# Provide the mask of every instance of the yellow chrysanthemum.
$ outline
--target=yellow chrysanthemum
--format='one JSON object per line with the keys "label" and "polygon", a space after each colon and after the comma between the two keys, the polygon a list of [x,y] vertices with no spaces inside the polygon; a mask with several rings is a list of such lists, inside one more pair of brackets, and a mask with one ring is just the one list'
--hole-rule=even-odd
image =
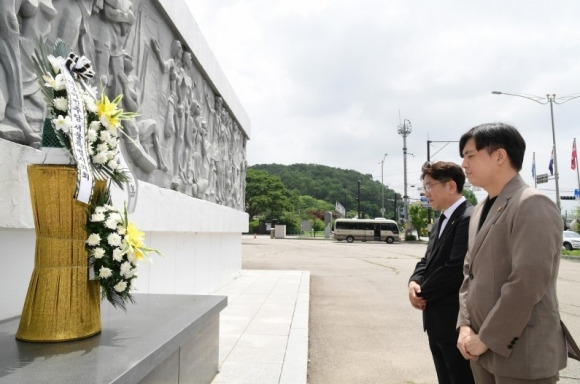
{"label": "yellow chrysanthemum", "polygon": [[144,258],[144,253],[140,250],[143,246],[143,242],[144,232],[140,231],[134,224],[133,222],[129,222],[126,232],[126,240],[128,245],[135,254],[136,258],[140,260]]}

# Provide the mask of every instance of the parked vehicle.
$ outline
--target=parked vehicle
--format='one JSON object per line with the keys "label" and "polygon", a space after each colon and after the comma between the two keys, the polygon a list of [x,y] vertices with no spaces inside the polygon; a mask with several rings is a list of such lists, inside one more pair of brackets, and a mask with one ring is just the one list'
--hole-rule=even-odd
{"label": "parked vehicle", "polygon": [[573,231],[564,231],[563,234],[563,245],[565,249],[569,251],[575,249],[580,249],[580,234],[577,233]]}
{"label": "parked vehicle", "polygon": [[351,244],[354,240],[367,241],[384,241],[389,244],[400,241],[399,229],[396,221],[379,218],[377,219],[338,219],[336,220],[333,234],[335,239],[339,241],[345,240]]}

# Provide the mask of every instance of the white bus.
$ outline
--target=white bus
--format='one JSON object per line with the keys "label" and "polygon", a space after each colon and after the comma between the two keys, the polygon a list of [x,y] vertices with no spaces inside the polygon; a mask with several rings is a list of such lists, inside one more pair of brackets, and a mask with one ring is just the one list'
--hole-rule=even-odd
{"label": "white bus", "polygon": [[396,221],[379,218],[377,219],[338,219],[335,221],[334,232],[334,239],[340,241],[345,240],[351,244],[354,240],[367,241],[384,241],[389,244],[400,241],[399,229]]}

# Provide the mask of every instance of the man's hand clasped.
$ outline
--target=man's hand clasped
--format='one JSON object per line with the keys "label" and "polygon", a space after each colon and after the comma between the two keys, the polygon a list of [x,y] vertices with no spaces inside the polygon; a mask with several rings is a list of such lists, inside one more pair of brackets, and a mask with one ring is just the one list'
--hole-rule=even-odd
{"label": "man's hand clasped", "polygon": [[475,360],[481,355],[485,353],[489,348],[481,340],[477,334],[468,326],[465,325],[460,327],[459,335],[457,345],[458,348],[465,359]]}
{"label": "man's hand clasped", "polygon": [[424,298],[420,297],[421,289],[420,285],[413,281],[412,280],[409,284],[409,299],[413,307],[420,310],[424,310],[426,306],[427,302]]}

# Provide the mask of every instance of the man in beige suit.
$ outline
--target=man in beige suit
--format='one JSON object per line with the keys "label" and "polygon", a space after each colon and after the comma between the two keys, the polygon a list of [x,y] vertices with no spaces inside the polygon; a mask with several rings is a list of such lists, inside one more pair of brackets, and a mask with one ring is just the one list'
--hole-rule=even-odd
{"label": "man in beige suit", "polygon": [[526,185],[520,175],[525,149],[525,141],[514,127],[501,123],[477,125],[460,138],[460,153],[464,160],[462,164],[470,183],[482,187],[489,196],[474,209],[469,228],[468,252],[464,264],[464,279],[460,291],[460,309],[457,326],[459,330],[458,347],[465,358],[470,360],[476,384],[557,383],[559,371],[567,365],[566,342],[559,316],[556,285],[562,243],[563,223],[559,210],[549,197]]}

